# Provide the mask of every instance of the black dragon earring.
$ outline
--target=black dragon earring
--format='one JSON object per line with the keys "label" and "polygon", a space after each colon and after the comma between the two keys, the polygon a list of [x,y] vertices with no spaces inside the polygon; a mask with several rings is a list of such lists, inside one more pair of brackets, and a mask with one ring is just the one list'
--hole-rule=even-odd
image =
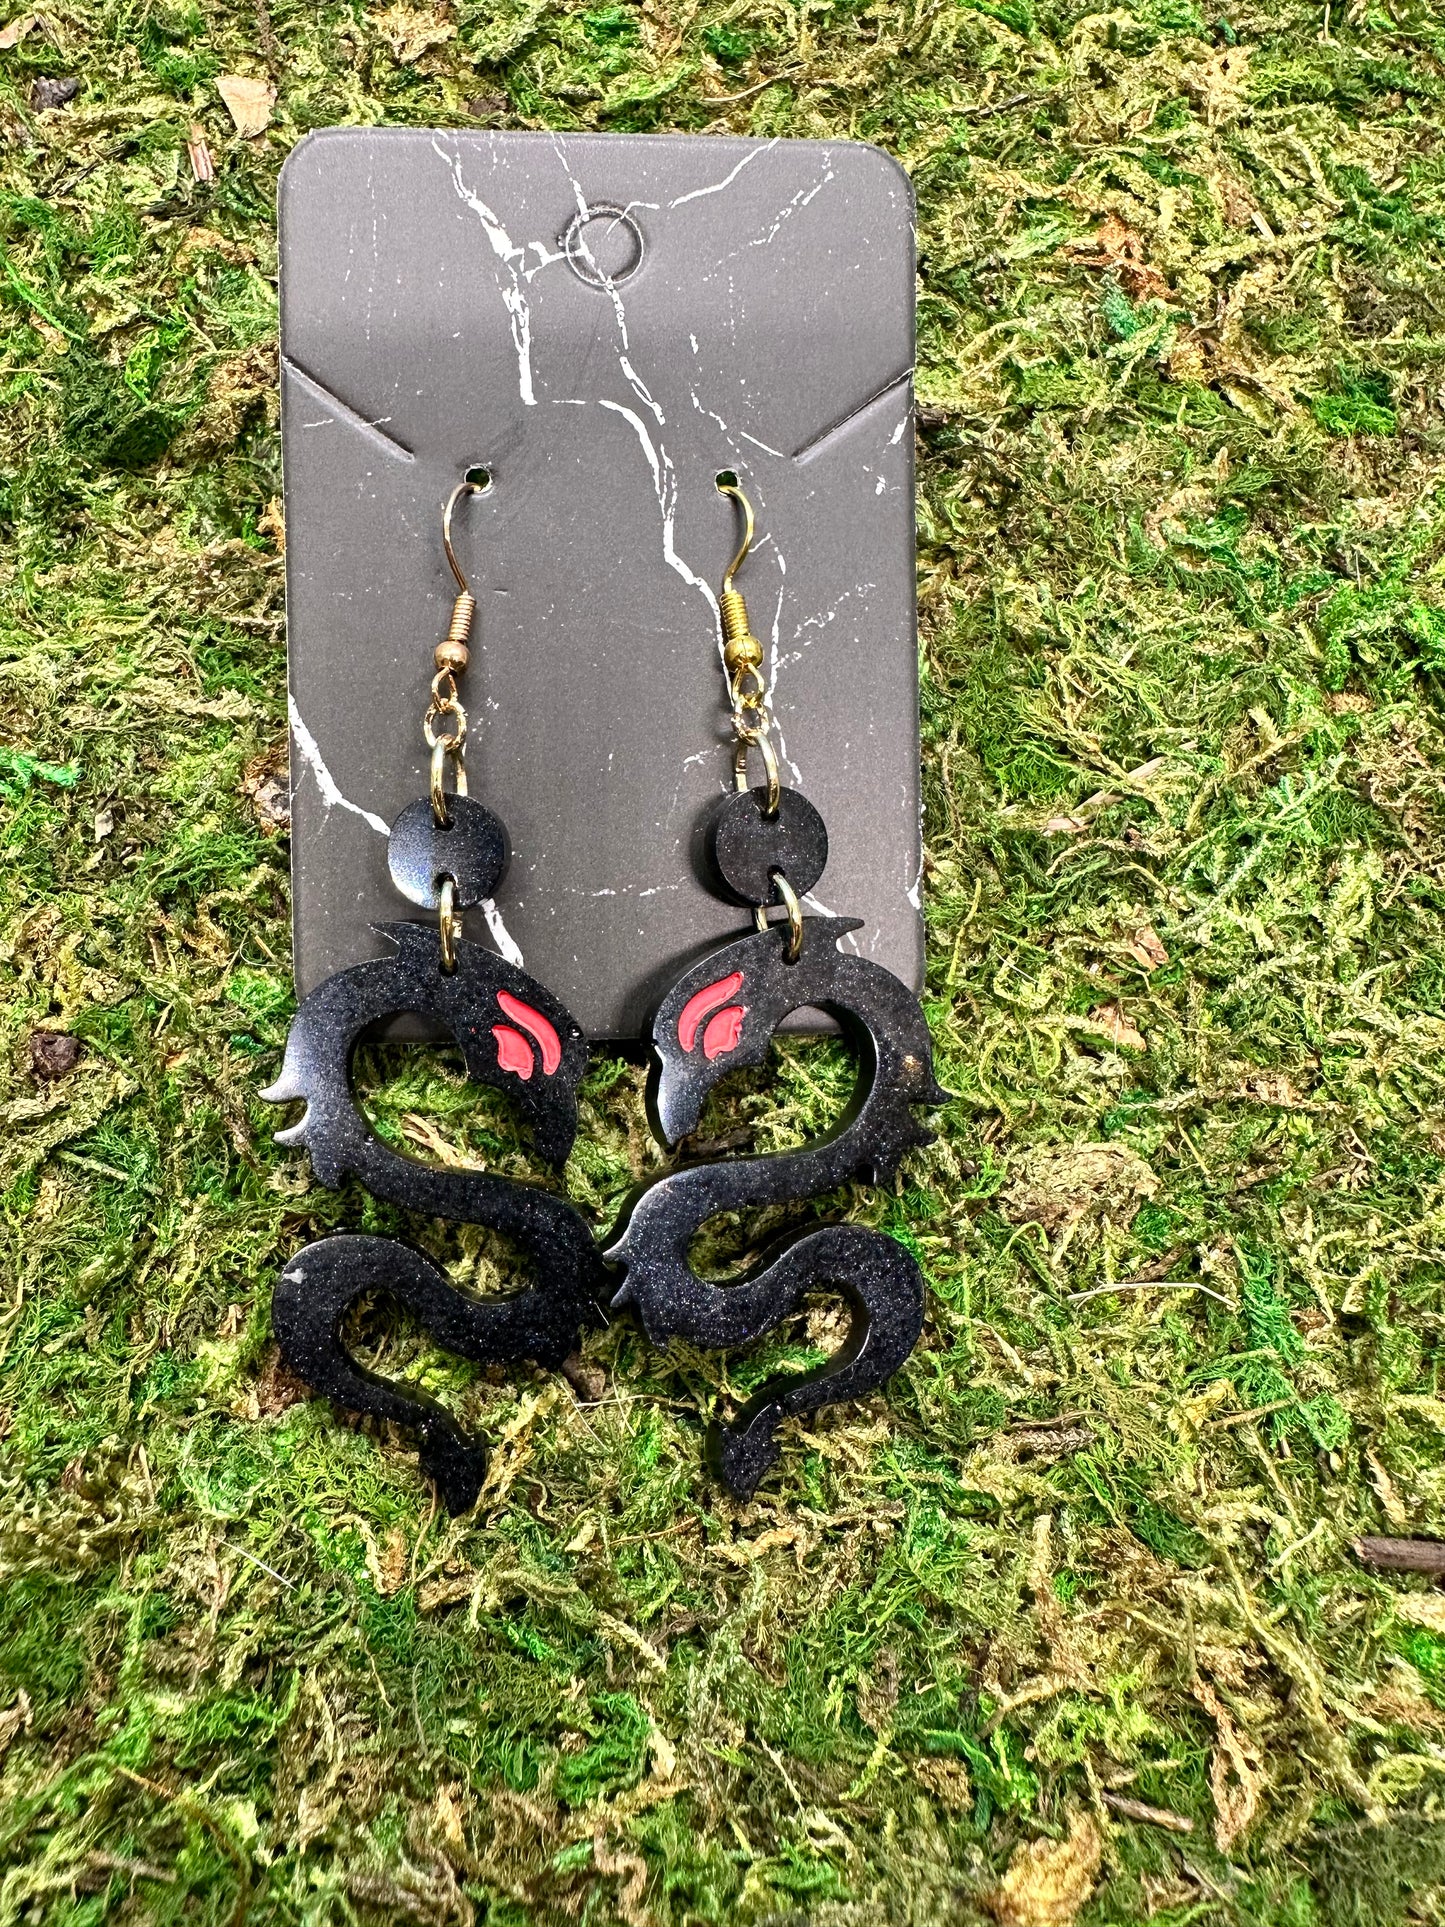
{"label": "black dragon earring", "polygon": [[[762,651],[733,578],[751,546],[755,518],[741,489],[719,482],[746,518],[743,540],[723,580],[720,616],[735,735],[734,786],[710,826],[710,858],[724,895],[753,907],[756,932],[724,946],[684,973],[666,994],[652,1024],[659,1067],[652,1093],[655,1122],[670,1147],[696,1129],[706,1094],[734,1067],[761,1065],[779,1022],[797,1007],[817,1007],[835,1016],[856,1042],[862,1060],[859,1091],[837,1132],[795,1153],[712,1162],[678,1170],[645,1188],[633,1201],[608,1256],[626,1268],[614,1305],[635,1304],[650,1338],[661,1344],[675,1334],[710,1350],[746,1343],[774,1328],[811,1290],[842,1294],[853,1317],[842,1349],[814,1373],[768,1381],[729,1426],[713,1429],[709,1457],[725,1485],[746,1498],[778,1456],[777,1428],[784,1417],[863,1395],[883,1383],[909,1355],[921,1331],[925,1295],[918,1265],[902,1245],[884,1233],[848,1224],[826,1226],[783,1244],[738,1282],[722,1287],[699,1278],[689,1263],[689,1243],[703,1223],[720,1213],[807,1198],[857,1176],[878,1184],[893,1177],[906,1150],[932,1141],[914,1109],[947,1101],[933,1076],[931,1038],[918,1002],[901,981],[879,965],[837,947],[861,920],[803,915],[800,899],[815,887],[827,858],[827,836],[821,817],[800,793],[783,787],[770,740],[771,720]],[[761,754],[767,784],[749,789],[746,763],[752,746]],[[767,909],[781,906],[786,916],[772,923]]]}
{"label": "black dragon earring", "polygon": [[[436,1168],[402,1155],[375,1137],[350,1087],[352,1055],[365,1030],[397,1014],[417,1013],[443,1026],[459,1044],[469,1077],[514,1096],[545,1160],[564,1164],[576,1132],[576,1090],[586,1067],[588,1043],[564,1006],[521,969],[461,937],[462,912],[491,898],[509,862],[508,839],[501,820],[467,795],[464,754],[467,720],[457,694],[477,605],[453,553],[450,522],[459,498],[481,490],[465,481],[450,496],[443,515],[443,546],[459,588],[447,637],[435,650],[435,674],[423,728],[431,754],[430,795],[405,809],[390,829],[388,860],[392,882],[413,904],[438,912],[434,926],[408,920],[379,926],[395,953],[336,973],[304,998],[289,1032],[281,1076],[263,1095],[276,1103],[305,1099],[306,1113],[277,1140],[306,1146],[316,1178],[333,1188],[352,1174],[376,1197],[421,1214],[490,1227],[516,1240],[535,1280],[517,1293],[481,1301],[456,1290],[436,1261],[399,1240],[343,1233],[309,1244],[285,1265],[274,1291],[272,1327],[285,1363],[313,1389],[345,1407],[417,1429],[422,1462],[453,1514],[476,1502],[487,1458],[439,1405],[414,1387],[392,1383],[362,1368],[341,1340],[345,1314],[367,1292],[384,1291],[410,1309],[442,1345],[473,1360],[561,1365],[602,1300],[604,1273],[591,1232],[572,1204],[542,1188],[473,1170]],[[445,788],[449,761],[455,788]]]}

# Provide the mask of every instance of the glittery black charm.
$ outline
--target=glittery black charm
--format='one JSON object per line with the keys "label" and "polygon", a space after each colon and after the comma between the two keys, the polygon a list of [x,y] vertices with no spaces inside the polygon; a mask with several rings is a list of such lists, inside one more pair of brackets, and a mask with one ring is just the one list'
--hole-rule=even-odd
{"label": "glittery black charm", "polygon": [[761,787],[728,795],[719,806],[709,827],[708,846],[711,863],[728,894],[737,902],[762,906],[774,901],[773,873],[782,871],[799,898],[811,891],[824,873],[828,852],[827,832],[821,815],[798,790],[781,789],[776,816],[767,814],[767,790]]}
{"label": "glittery black charm", "polygon": [[471,908],[493,895],[508,866],[511,848],[504,824],[491,810],[462,794],[447,796],[449,823],[438,825],[429,799],[419,800],[401,813],[391,827],[388,845],[388,866],[393,883],[408,900],[426,909],[438,908],[442,878],[450,875],[455,887],[455,905],[459,909]]}
{"label": "glittery black charm", "polygon": [[716,1443],[714,1461],[730,1489],[746,1497],[777,1453],[773,1434],[780,1417],[860,1395],[882,1383],[908,1355],[921,1329],[924,1290],[917,1266],[904,1248],[884,1234],[853,1226],[830,1226],[797,1239],[735,1283],[716,1286],[697,1277],[688,1260],[689,1244],[702,1223],[722,1213],[810,1197],[858,1175],[877,1183],[891,1179],[907,1149],[931,1141],[914,1108],[947,1101],[933,1076],[931,1039],[919,1003],[900,980],[880,966],[837,948],[858,920],[806,917],[799,960],[786,963],[786,928],[778,925],[717,950],[682,976],[667,994],[653,1023],[661,1070],[652,1095],[656,1123],[669,1145],[695,1130],[706,1094],[733,1068],[762,1064],[776,1026],[793,1009],[810,1006],[830,1011],[857,1041],[862,1062],[859,1091],[838,1131],[801,1150],[778,1156],[715,1162],[676,1171],[639,1193],[608,1256],[626,1266],[626,1279],[613,1304],[635,1304],[654,1342],[676,1334],[709,1349],[744,1344],[776,1326],[811,1289],[839,1289],[854,1307],[853,1329],[842,1350],[814,1375],[769,1383]]}
{"label": "glittery black charm", "polygon": [[480,1449],[451,1439],[430,1401],[361,1371],[340,1344],[339,1324],[347,1306],[368,1289],[386,1289],[415,1309],[440,1341],[472,1358],[561,1364],[602,1302],[605,1273],[589,1228],[568,1200],[540,1188],[478,1171],[433,1166],[405,1156],[375,1137],[350,1088],[355,1045],[370,1026],[408,1011],[435,1019],[455,1037],[470,1077],[513,1096],[545,1160],[564,1163],[576,1132],[576,1088],[587,1065],[587,1041],[562,1005],[524,972],[473,943],[457,942],[455,971],[443,973],[436,930],[404,921],[381,927],[396,954],[336,973],[305,998],[292,1024],[280,1079],[263,1094],[270,1102],[307,1101],[301,1121],[276,1134],[279,1142],[305,1145],[318,1180],[333,1187],[352,1174],[376,1197],[428,1216],[489,1226],[516,1241],[538,1282],[515,1294],[477,1301],[456,1290],[430,1261],[393,1240],[337,1236],[310,1246],[288,1263],[276,1292],[276,1337],[286,1361],[302,1378],[354,1409],[415,1424],[431,1453],[443,1452],[449,1471],[439,1481],[448,1505],[468,1486],[460,1467],[481,1464]]}

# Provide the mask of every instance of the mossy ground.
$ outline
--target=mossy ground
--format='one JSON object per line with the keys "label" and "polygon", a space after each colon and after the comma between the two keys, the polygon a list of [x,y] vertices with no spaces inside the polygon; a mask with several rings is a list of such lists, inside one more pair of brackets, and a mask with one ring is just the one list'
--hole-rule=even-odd
{"label": "mossy ground", "polygon": [[[1445,1610],[1421,1580],[1369,1576],[1348,1551],[1358,1530],[1445,1533],[1445,816],[1439,698],[1445,663],[1445,18],[1428,0],[1047,0],[615,5],[58,0],[0,56],[0,585],[4,1294],[0,1922],[935,1923],[1028,1920],[1318,1927],[1445,1920]],[[413,1333],[371,1335],[391,1369],[421,1372],[496,1449],[478,1514],[438,1518],[407,1441],[344,1428],[277,1371],[266,1308],[280,1257],[324,1227],[399,1223],[360,1197],[316,1190],[261,1103],[289,1018],[287,848],[258,815],[256,776],[284,743],[273,211],[277,167],[302,131],[342,120],[859,136],[899,154],[916,182],[921,220],[920,525],[931,1014],[951,1107],[895,1192],[838,1201],[914,1244],[932,1287],[926,1340],[886,1396],[790,1433],[781,1474],[755,1505],[729,1504],[700,1471],[700,1419],[775,1363],[830,1344],[826,1310],[752,1359],[657,1355],[624,1323],[586,1343],[594,1402],[558,1378],[465,1370]],[[638,1171],[653,1168],[638,1065],[605,1063],[592,1076],[571,1183],[601,1223]],[[389,1058],[373,1068],[383,1128],[466,1140],[522,1170],[527,1158],[443,1064]],[[718,1113],[771,1147],[810,1136],[848,1079],[837,1051],[798,1043]],[[1023,1915],[997,1881],[1017,1847],[1073,1830],[1103,1857]],[[234,71],[276,80],[273,126],[238,139],[214,88]],[[81,1038],[80,1064],[49,1082],[31,1070],[36,1030]],[[438,1227],[425,1236],[467,1278],[492,1275],[485,1241]],[[214,184],[195,183],[185,143],[199,120],[217,161]],[[1123,1797],[1192,1821],[1188,1834],[1120,1814]],[[37,109],[34,81],[80,77],[70,105]]]}

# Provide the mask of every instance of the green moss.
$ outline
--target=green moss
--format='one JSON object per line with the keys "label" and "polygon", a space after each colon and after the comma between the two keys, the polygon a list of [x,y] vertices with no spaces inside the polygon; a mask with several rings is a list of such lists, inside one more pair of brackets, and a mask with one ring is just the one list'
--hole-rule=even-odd
{"label": "green moss", "polygon": [[1341,373],[1338,392],[1311,397],[1310,406],[1316,420],[1332,435],[1394,435],[1398,429],[1397,414],[1390,404],[1391,394],[1388,378],[1364,378]]}
{"label": "green moss", "polygon": [[570,1807],[582,1807],[603,1795],[635,1784],[641,1775],[645,1761],[649,1724],[646,1714],[631,1694],[599,1694],[590,1701],[596,1735],[581,1751],[563,1756],[554,1781],[559,1798]]}

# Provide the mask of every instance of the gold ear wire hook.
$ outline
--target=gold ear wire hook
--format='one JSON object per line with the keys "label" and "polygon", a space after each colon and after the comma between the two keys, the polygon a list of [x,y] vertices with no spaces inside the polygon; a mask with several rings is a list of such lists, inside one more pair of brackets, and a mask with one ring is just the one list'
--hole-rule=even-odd
{"label": "gold ear wire hook", "polygon": [[[458,698],[456,678],[468,667],[469,641],[477,605],[453,549],[451,527],[454,508],[463,495],[484,492],[477,484],[465,479],[450,493],[443,511],[443,544],[446,557],[459,589],[453,607],[446,637],[435,648],[431,701],[424,719],[424,735],[431,752],[431,799],[435,822],[441,829],[451,826],[444,784],[446,761],[454,762],[456,793],[465,795],[466,783],[463,759],[467,724],[465,712]],[[447,946],[443,942],[443,961],[446,968]]]}
{"label": "gold ear wire hook", "polygon": [[745,520],[744,536],[739,547],[723,577],[721,593],[725,596],[732,593],[733,578],[750,551],[754,535],[755,525],[753,510],[747,496],[738,485],[718,482],[718,492],[736,500],[743,509]]}
{"label": "gold ear wire hook", "polygon": [[[465,652],[477,604],[454,552],[451,533],[452,516],[456,504],[462,495],[483,492],[476,484],[464,479],[451,493],[444,508],[443,521],[443,543],[446,557],[459,589],[448,630],[447,643],[457,645]],[[445,667],[459,671],[466,666],[465,654],[459,663],[442,665],[439,647],[437,669]]]}
{"label": "gold ear wire hook", "polygon": [[763,646],[752,633],[744,596],[731,585],[736,573],[750,551],[756,525],[749,498],[736,483],[717,482],[718,492],[734,499],[744,512],[744,536],[723,578],[718,607],[724,644],[723,657],[732,705],[736,738],[735,783],[740,790],[748,788],[746,768],[748,747],[756,744],[764,760],[767,782],[767,815],[775,818],[779,805],[781,789],[777,765],[769,740],[770,721],[767,704],[767,687],[761,673]]}
{"label": "gold ear wire hook", "polygon": [[452,516],[456,504],[463,494],[482,493],[480,486],[465,479],[454,488],[445,505],[443,517],[443,540],[446,556],[461,593],[470,596],[469,585],[458,563],[453,547],[451,535]]}
{"label": "gold ear wire hook", "polygon": [[724,662],[736,708],[740,701],[739,685],[751,673],[758,687],[753,693],[761,693],[761,678],[758,672],[762,659],[762,647],[751,634],[745,598],[732,586],[736,573],[748,555],[753,541],[755,527],[754,514],[749,500],[739,485],[719,482],[718,492],[735,500],[744,512],[744,531],[742,540],[723,577],[719,599],[719,611],[724,643]]}

